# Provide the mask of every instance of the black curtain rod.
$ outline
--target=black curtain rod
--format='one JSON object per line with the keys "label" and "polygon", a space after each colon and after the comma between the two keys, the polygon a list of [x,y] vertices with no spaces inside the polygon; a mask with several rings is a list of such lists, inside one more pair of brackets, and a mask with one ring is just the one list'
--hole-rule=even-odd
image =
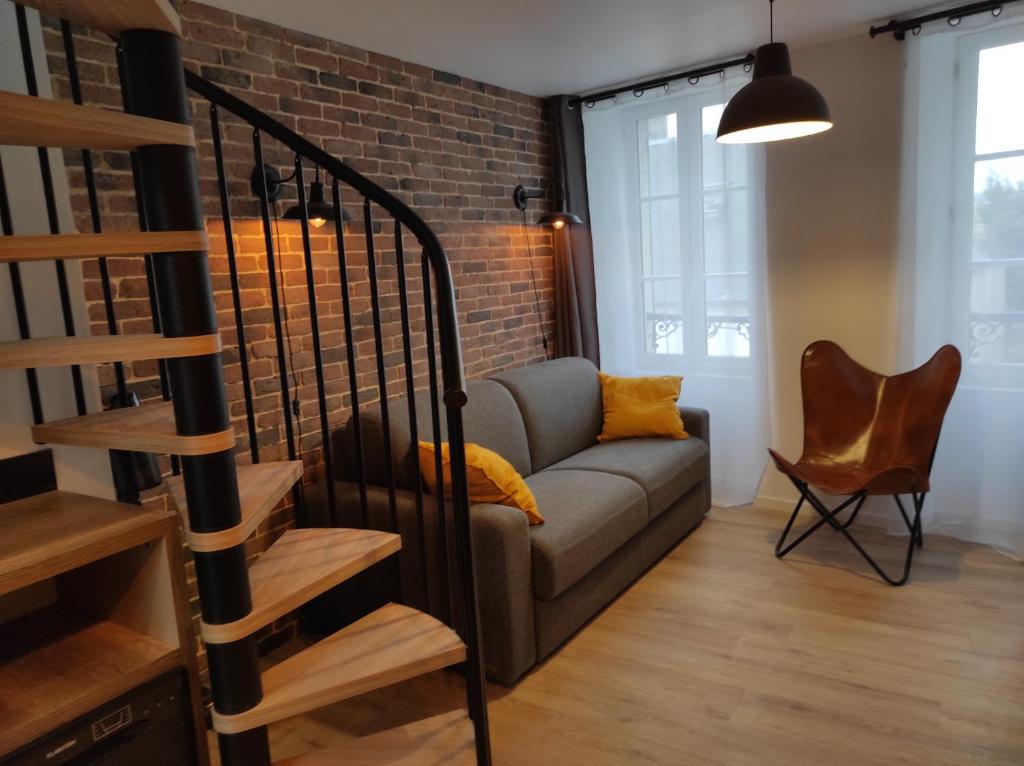
{"label": "black curtain rod", "polygon": [[725,69],[737,66],[751,66],[754,62],[754,53],[749,53],[745,56],[718,63],[706,65],[689,70],[599,92],[584,96],[571,97],[568,102],[569,108],[575,108],[580,104],[590,107],[601,101],[615,98],[619,94],[628,92],[638,97],[643,95],[645,91],[658,87],[666,86],[671,82],[685,78],[695,84],[701,77],[722,73]]}
{"label": "black curtain rod", "polygon": [[892,20],[885,25],[873,26],[868,30],[871,38],[892,32],[897,40],[904,40],[908,31],[916,35],[923,24],[944,19],[952,26],[957,26],[964,17],[991,11],[993,16],[999,16],[1004,5],[1019,0],[988,0],[984,2],[976,2],[903,20]]}

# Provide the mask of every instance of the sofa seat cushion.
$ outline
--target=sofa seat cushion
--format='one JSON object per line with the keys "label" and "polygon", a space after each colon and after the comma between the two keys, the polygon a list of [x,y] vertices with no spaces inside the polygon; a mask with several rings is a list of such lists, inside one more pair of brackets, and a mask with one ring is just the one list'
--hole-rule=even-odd
{"label": "sofa seat cushion", "polygon": [[526,482],[534,495],[546,523],[530,528],[534,592],[537,598],[554,599],[574,584],[646,526],[648,515],[645,494],[639,484],[625,477],[594,471],[559,470],[544,471],[527,478]]}
{"label": "sofa seat cushion", "polygon": [[685,440],[641,438],[609,442],[592,446],[549,467],[545,472],[588,471],[621,476],[633,480],[645,490],[650,518],[654,518],[706,477],[709,470],[709,449],[704,441],[692,437]]}

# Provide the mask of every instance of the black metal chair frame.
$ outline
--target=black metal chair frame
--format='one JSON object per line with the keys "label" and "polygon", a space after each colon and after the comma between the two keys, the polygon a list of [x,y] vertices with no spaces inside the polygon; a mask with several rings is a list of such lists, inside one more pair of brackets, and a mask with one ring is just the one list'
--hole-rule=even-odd
{"label": "black metal chair frame", "polygon": [[[848,530],[858,515],[868,495],[865,490],[852,495],[831,511],[824,504],[811,490],[808,484],[789,478],[801,495],[789,519],[775,548],[776,558],[782,558],[826,524],[844,536],[885,582],[893,586],[902,586],[908,581],[915,547],[923,547],[923,535],[921,516],[926,493],[911,493],[913,500],[913,520],[908,514],[899,494],[892,495],[910,534],[902,575],[897,579],[889,575],[854,537]],[[821,518],[801,533],[797,539],[786,545],[787,538],[805,500],[815,509]],[[838,515],[856,502],[850,517],[844,522],[839,521]]]}

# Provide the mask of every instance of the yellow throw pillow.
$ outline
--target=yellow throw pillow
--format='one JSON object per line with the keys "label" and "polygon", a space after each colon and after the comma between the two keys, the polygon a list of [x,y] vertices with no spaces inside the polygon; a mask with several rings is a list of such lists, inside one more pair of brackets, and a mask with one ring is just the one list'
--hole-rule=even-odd
{"label": "yellow throw pillow", "polygon": [[599,372],[603,404],[603,429],[597,440],[603,442],[621,439],[644,437],[660,437],[676,439],[689,438],[676,403],[681,392],[682,376],[622,377]]}
{"label": "yellow throw pillow", "polygon": [[[496,453],[473,443],[466,443],[465,448],[467,481],[470,501],[476,503],[488,503],[511,506],[525,512],[531,525],[543,524],[544,520],[539,512],[535,498],[521,476],[509,462]],[[435,464],[435,451],[433,443],[420,441],[418,450],[420,467],[428,491],[434,495],[437,491]],[[445,494],[451,496],[451,467],[449,443],[445,442],[441,446],[442,468]]]}

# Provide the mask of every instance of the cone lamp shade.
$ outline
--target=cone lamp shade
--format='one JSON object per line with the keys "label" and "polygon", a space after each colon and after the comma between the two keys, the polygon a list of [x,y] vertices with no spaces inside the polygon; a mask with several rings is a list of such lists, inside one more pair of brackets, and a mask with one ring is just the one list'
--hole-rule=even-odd
{"label": "cone lamp shade", "polygon": [[[333,204],[327,202],[325,198],[324,185],[318,178],[310,184],[310,190],[309,197],[306,203],[307,218],[312,227],[319,228],[323,226],[329,221],[333,221],[335,216]],[[297,204],[292,206],[281,217],[288,220],[302,220],[302,208]],[[342,221],[348,221],[349,217],[346,210],[342,209]]]}
{"label": "cone lamp shade", "polygon": [[773,42],[760,46],[756,51],[752,81],[739,90],[728,103],[722,114],[717,133],[717,142],[741,144],[768,142],[808,136],[828,130],[833,125],[827,103],[819,91],[807,81],[792,74],[788,45]]}
{"label": "cone lamp shade", "polygon": [[544,214],[538,220],[538,224],[543,225],[549,225],[558,231],[568,225],[582,225],[583,221],[577,214],[561,211]]}

